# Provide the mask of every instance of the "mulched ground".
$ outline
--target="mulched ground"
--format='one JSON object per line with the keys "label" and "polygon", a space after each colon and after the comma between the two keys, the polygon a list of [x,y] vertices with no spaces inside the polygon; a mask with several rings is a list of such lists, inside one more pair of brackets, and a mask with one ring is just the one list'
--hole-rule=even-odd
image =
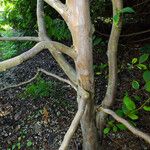
{"label": "mulched ground", "polygon": [[[67,85],[60,82],[50,77],[43,75],[41,77],[47,81],[51,80],[56,82],[58,86],[57,90],[55,91],[55,95],[51,97],[31,99],[33,98],[24,99],[20,98],[19,94],[23,92],[25,88],[25,86],[14,88],[0,92],[0,102],[2,105],[9,104],[14,108],[10,114],[0,118],[0,150],[18,149],[25,150],[57,150],[63,138],[63,137],[69,126],[77,109],[76,94],[74,90]],[[32,59],[4,73],[0,73],[0,89],[3,85],[7,86],[11,84],[16,84],[27,80],[34,76],[36,73],[37,68],[42,68],[53,73],[55,73],[63,77],[65,77],[63,72],[57,65],[53,59],[47,51],[44,51]],[[122,131],[124,132],[111,133],[104,138],[104,148],[107,150],[149,150],[150,146],[140,139],[134,136],[131,132],[127,131]],[[107,70],[101,75],[95,75],[96,91],[96,102],[100,103],[105,93],[107,80],[105,77]],[[127,72],[123,74],[119,73],[119,85],[121,85],[118,90],[117,97],[117,106],[119,106],[120,100],[123,96],[123,90],[130,88],[130,82],[127,81],[130,76],[131,78],[138,75],[125,71]],[[137,123],[137,127],[146,132],[150,134],[150,118],[148,113],[143,113],[141,117],[143,117]],[[81,135],[81,131],[80,126],[71,142],[69,149],[72,150],[80,150],[82,141]],[[48,118],[45,119],[43,112],[45,109],[48,114]],[[129,54],[125,53],[127,56],[128,59]],[[129,60],[123,60],[127,62]]]}

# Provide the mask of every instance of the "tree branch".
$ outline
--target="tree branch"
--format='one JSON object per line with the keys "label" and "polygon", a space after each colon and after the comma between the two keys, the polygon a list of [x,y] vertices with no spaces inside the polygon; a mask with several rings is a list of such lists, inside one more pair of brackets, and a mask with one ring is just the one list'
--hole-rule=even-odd
{"label": "tree branch", "polygon": [[46,30],[44,18],[44,4],[43,0],[37,0],[37,21],[39,33],[38,33],[41,40],[47,40],[48,38],[47,33],[46,35]]}
{"label": "tree branch", "polygon": [[55,50],[56,48],[58,52],[59,51],[69,56],[74,60],[76,59],[77,55],[76,51],[74,49],[67,46],[61,43],[53,41],[49,41],[55,46]]}
{"label": "tree branch", "polygon": [[128,43],[137,43],[150,40],[150,37],[146,38],[134,41]]}
{"label": "tree branch", "polygon": [[85,100],[81,100],[79,103],[78,110],[69,128],[67,131],[67,132],[64,137],[63,141],[59,149],[60,150],[67,150],[69,144],[73,135],[75,132],[77,128],[84,113],[86,105],[86,101]]}
{"label": "tree branch", "polygon": [[139,137],[144,139],[144,140],[150,144],[150,136],[145,133],[144,133],[138,129],[134,127],[127,121],[119,116],[113,111],[109,109],[106,109],[101,107],[100,110],[110,115],[116,120],[124,125],[135,135]]}
{"label": "tree branch", "polygon": [[[146,33],[150,32],[150,29],[149,29],[147,30],[146,30],[138,32],[127,34],[120,35],[120,37],[127,37],[140,35]],[[94,31],[100,35],[107,37],[109,37],[109,34],[102,33],[98,31]]]}
{"label": "tree branch", "polygon": [[132,6],[133,7],[137,7],[146,3],[150,2],[150,0],[145,0],[142,2]]}
{"label": "tree branch", "polygon": [[39,42],[40,41],[39,37],[34,37],[27,36],[23,37],[0,37],[0,41],[32,41]]}
{"label": "tree branch", "polygon": [[[7,69],[14,67],[31,58],[40,52],[44,49],[49,49],[50,52],[54,54],[53,55],[55,54],[55,60],[56,59],[59,59],[57,58],[56,57],[61,57],[58,55],[62,55],[59,50],[60,50],[71,57],[74,57],[75,54],[74,53],[74,51],[71,51],[73,50],[72,49],[68,47],[63,45],[63,44],[51,41],[45,41],[37,43],[34,47],[20,55],[10,59],[6,60],[2,62],[0,62],[0,72],[5,71]],[[63,58],[58,58],[61,59]],[[58,47],[58,51],[57,49]],[[61,63],[63,63],[62,61]]]}
{"label": "tree branch", "polygon": [[74,85],[71,81],[58,76],[59,75],[56,75],[45,70],[40,68],[39,67],[35,76],[28,80],[15,85],[11,85],[7,87],[5,87],[1,89],[0,88],[0,92],[11,88],[15,88],[29,83],[36,79],[39,74],[39,72],[41,72],[47,75],[55,78],[70,85],[72,87],[77,91],[77,89],[76,85]]}
{"label": "tree branch", "polygon": [[5,87],[1,89],[0,88],[0,92],[5,91],[3,90],[7,90],[11,88],[15,88],[29,83],[36,79],[39,74],[39,72],[38,70],[35,76],[28,80],[15,85],[11,85],[7,87]]}
{"label": "tree branch", "polygon": [[[107,54],[108,58],[109,70],[108,84],[106,94],[103,101],[102,102],[102,107],[107,108],[111,107],[115,99],[116,90],[117,86],[117,54],[119,38],[121,32],[122,22],[122,18],[120,18],[119,23],[117,28],[113,20],[113,23],[110,38],[108,44],[108,49]],[[105,125],[106,121],[106,117],[107,117],[106,113],[102,112],[100,112],[96,115],[98,115],[97,119],[97,126],[100,130],[100,137],[102,140],[103,133],[103,129]],[[113,8],[113,16],[115,16],[117,12],[117,10],[122,10],[123,6],[123,4],[122,0],[112,0]]]}
{"label": "tree branch", "polygon": [[49,49],[49,50],[54,58],[65,73],[72,82],[76,85],[77,85],[77,77],[75,69],[67,62],[63,55],[59,52],[59,53],[55,51],[52,51],[52,49]]}
{"label": "tree branch", "polygon": [[40,42],[37,44],[32,48],[26,52],[25,52],[20,55],[10,59],[0,62],[0,72],[5,71],[8,69],[9,69],[18,65],[31,58],[37,54],[45,48],[45,45],[43,45],[43,42]]}
{"label": "tree branch", "polygon": [[66,17],[66,12],[67,8],[66,5],[65,5],[59,0],[43,0],[50,5],[52,7],[65,19],[67,16]]}
{"label": "tree branch", "polygon": [[37,70],[49,76],[51,76],[59,80],[68,84],[72,87],[77,91],[77,89],[76,85],[73,85],[75,84],[71,82],[71,81],[58,76],[59,75],[56,75],[47,71],[43,69],[39,69]]}

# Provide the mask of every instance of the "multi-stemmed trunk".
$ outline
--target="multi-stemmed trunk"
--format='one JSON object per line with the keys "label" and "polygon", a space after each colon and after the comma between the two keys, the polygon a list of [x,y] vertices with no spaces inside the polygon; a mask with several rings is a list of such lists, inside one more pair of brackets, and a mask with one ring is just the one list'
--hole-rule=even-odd
{"label": "multi-stemmed trunk", "polygon": [[[83,149],[88,150],[97,150],[98,148],[98,136],[96,127],[95,122],[94,101],[94,82],[93,65],[92,44],[92,30],[89,7],[89,2],[86,0],[73,0],[68,3],[68,5],[70,9],[69,11],[73,12],[69,19],[68,25],[71,31],[73,39],[73,42],[74,48],[77,53],[77,57],[75,61],[76,70],[77,74],[77,84],[78,88],[77,93],[78,100],[77,98],[78,103],[83,100],[87,101],[86,102],[86,106],[85,111],[80,122],[83,136]],[[85,92],[87,91],[88,95],[85,99]]]}

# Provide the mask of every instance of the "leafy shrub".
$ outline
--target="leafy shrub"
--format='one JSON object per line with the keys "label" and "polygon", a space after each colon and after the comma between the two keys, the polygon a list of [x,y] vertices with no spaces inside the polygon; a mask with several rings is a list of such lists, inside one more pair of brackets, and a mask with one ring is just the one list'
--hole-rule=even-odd
{"label": "leafy shrub", "polygon": [[[146,53],[145,53],[137,58],[133,58],[131,62],[130,69],[138,68],[139,69],[142,71],[142,78],[140,82],[136,79],[132,80],[131,84],[131,88],[132,88],[137,91],[132,96],[132,97],[127,94],[129,93],[126,93],[123,99],[123,103],[121,108],[117,109],[116,112],[119,116],[124,118],[128,120],[132,125],[136,125],[136,123],[135,121],[139,119],[139,114],[141,113],[141,109],[142,110],[149,112],[150,110],[150,97],[142,102],[143,98],[139,97],[138,94],[138,90],[141,91],[141,90],[145,92],[143,93],[150,93],[150,67],[148,62],[150,55],[150,54]],[[112,131],[115,132],[119,130],[125,130],[126,128],[123,124],[119,124],[113,119],[109,119],[107,123],[106,127],[104,130],[104,134],[107,134]],[[140,105],[138,108],[137,106],[140,104]],[[148,46],[144,47],[146,48],[147,47],[148,49]],[[147,51],[147,49],[144,50]]]}
{"label": "leafy shrub", "polygon": [[[1,41],[0,44],[0,60],[5,60],[13,57],[20,53],[25,49],[28,49],[32,47],[34,42],[23,42],[25,43],[20,42],[16,41],[18,42],[6,41]],[[4,37],[21,36],[24,34],[17,31],[14,31],[14,30],[10,28],[9,30],[1,30],[1,34],[0,36]]]}
{"label": "leafy shrub", "polygon": [[53,38],[60,41],[61,40],[67,40],[71,39],[71,35],[69,30],[65,22],[66,21],[64,21],[61,19],[58,18],[54,19],[50,18],[52,17],[46,16],[45,19],[47,27],[48,35]]}

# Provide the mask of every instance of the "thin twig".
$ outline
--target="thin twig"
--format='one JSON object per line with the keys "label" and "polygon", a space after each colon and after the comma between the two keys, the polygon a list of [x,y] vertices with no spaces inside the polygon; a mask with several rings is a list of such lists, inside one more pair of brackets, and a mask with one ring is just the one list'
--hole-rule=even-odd
{"label": "thin twig", "polygon": [[15,88],[29,83],[36,79],[39,74],[39,72],[38,70],[35,76],[28,80],[15,85],[12,85],[2,88],[0,91],[1,92],[5,90],[7,90],[11,88]]}
{"label": "thin twig", "polygon": [[29,83],[36,79],[39,74],[39,72],[41,72],[49,76],[51,76],[57,79],[70,85],[72,86],[70,87],[73,87],[77,92],[77,88],[76,85],[75,85],[70,81],[66,79],[59,77],[59,76],[49,72],[43,69],[39,68],[37,71],[36,75],[30,79],[28,80],[15,85],[11,85],[7,87],[2,88],[0,91],[1,92],[8,89],[13,88],[15,88]]}
{"label": "thin twig", "polygon": [[150,136],[147,134],[134,127],[126,120],[117,115],[115,112],[109,109],[106,109],[101,107],[100,110],[110,115],[116,120],[124,125],[135,135],[139,137],[144,139],[144,140],[150,144]]}
{"label": "thin twig", "polygon": [[150,98],[146,100],[145,101],[138,109],[135,110],[137,111],[141,109],[145,106],[146,103],[150,101]]}
{"label": "thin twig", "polygon": [[145,0],[142,2],[132,6],[133,7],[137,7],[144,4],[148,2],[150,2],[150,0]]}
{"label": "thin twig", "polygon": [[135,41],[129,42],[132,43],[136,43],[145,41],[150,40],[150,37],[149,37],[147,38],[146,38]]}
{"label": "thin twig", "polygon": [[43,69],[39,69],[37,70],[49,76],[51,76],[57,79],[70,85],[72,86],[70,87],[73,87],[77,92],[77,88],[76,85],[74,85],[71,81],[58,76],[58,75],[53,74]]}
{"label": "thin twig", "polygon": [[[140,35],[145,33],[149,33],[150,31],[150,29],[146,30],[138,32],[127,34],[120,35],[120,37],[127,37]],[[108,37],[109,37],[109,34],[98,32],[100,31],[94,31],[97,33],[103,36]]]}

